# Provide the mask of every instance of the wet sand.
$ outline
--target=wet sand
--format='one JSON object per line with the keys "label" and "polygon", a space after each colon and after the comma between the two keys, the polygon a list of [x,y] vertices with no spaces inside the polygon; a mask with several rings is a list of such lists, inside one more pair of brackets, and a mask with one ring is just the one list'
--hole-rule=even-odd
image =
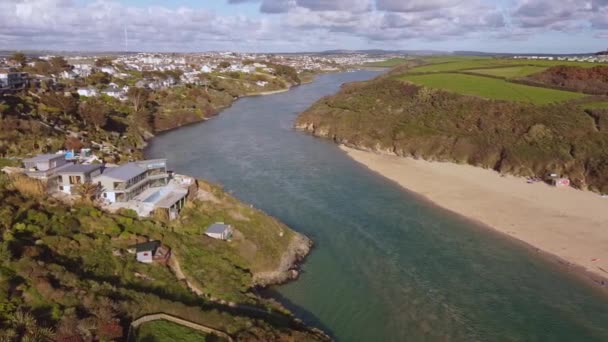
{"label": "wet sand", "polygon": [[471,166],[444,162],[430,162],[357,150],[342,146],[341,148],[352,158],[372,170],[444,208],[491,227],[500,232],[524,242],[556,257],[588,272],[600,281],[608,277],[608,198],[603,198],[595,193],[568,188],[556,188],[543,183],[528,184],[524,178],[509,176],[502,176],[497,172]]}

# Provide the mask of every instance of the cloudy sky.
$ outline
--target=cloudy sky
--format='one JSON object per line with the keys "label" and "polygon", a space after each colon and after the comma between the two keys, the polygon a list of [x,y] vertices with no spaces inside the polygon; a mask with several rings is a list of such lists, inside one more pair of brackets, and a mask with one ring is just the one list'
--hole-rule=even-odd
{"label": "cloudy sky", "polygon": [[129,51],[207,51],[211,50],[291,52],[298,51],[317,51],[331,49],[405,49],[472,50],[498,52],[533,52],[556,53],[591,52],[608,49],[608,0],[122,0],[0,0],[0,49],[40,49],[101,51],[124,50],[126,29]]}

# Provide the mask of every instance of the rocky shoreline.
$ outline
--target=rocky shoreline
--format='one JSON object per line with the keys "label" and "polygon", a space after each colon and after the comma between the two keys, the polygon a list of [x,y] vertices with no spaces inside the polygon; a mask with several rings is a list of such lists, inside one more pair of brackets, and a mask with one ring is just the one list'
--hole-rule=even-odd
{"label": "rocky shoreline", "polygon": [[266,287],[272,285],[278,285],[295,280],[300,276],[300,267],[310,252],[314,244],[312,240],[305,236],[297,232],[292,239],[287,250],[282,256],[278,267],[272,271],[254,273],[253,278],[254,285],[260,287]]}

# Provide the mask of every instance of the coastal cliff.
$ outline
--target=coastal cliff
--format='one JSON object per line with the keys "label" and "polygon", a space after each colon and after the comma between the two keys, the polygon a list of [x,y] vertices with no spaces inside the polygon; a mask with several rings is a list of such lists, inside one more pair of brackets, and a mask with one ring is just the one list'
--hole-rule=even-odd
{"label": "coastal cliff", "polygon": [[550,173],[560,174],[569,178],[575,187],[608,193],[608,131],[604,122],[608,120],[608,109],[583,109],[576,103],[566,102],[558,104],[540,105],[485,99],[417,86],[398,79],[394,72],[371,81],[344,85],[336,95],[323,98],[297,117],[295,128],[354,148],[401,156],[469,164],[519,176],[543,177]]}
{"label": "coastal cliff", "polygon": [[[272,341],[290,339],[310,341],[325,341],[330,338],[317,330],[307,327],[281,306],[257,296],[252,290],[256,285],[282,282],[295,277],[297,264],[309,251],[310,240],[271,217],[237,200],[214,185],[199,180],[196,196],[190,199],[179,220],[168,222],[159,218],[142,219],[129,210],[114,213],[104,212],[86,200],[68,204],[39,192],[23,177],[11,177],[0,173],[0,199],[2,203],[3,220],[0,224],[3,234],[0,250],[3,255],[1,282],[14,285],[16,292],[7,287],[0,298],[5,315],[25,315],[36,324],[50,329],[41,332],[56,340],[84,335],[106,340],[113,340],[126,336],[126,323],[145,315],[164,313],[223,332],[238,340]],[[172,251],[170,268],[160,263],[146,264],[139,262],[129,251],[135,243],[157,240]],[[208,225],[221,219],[235,227],[232,241],[215,240],[202,234]],[[80,325],[102,328],[76,329]],[[12,328],[10,322],[4,322],[3,328]],[[52,315],[42,308],[53,309]]]}
{"label": "coastal cliff", "polygon": [[295,233],[290,243],[280,259],[279,265],[274,270],[268,271],[261,271],[253,274],[253,282],[258,286],[265,286],[281,284],[291,280],[297,279],[300,273],[299,268],[300,265],[308,255],[313,245],[313,241],[301,234]]}

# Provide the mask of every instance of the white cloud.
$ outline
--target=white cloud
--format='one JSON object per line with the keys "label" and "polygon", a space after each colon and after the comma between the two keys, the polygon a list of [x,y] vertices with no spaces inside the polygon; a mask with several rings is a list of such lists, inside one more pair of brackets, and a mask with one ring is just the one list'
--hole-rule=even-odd
{"label": "white cloud", "polygon": [[142,50],[177,51],[225,50],[256,50],[265,49],[279,51],[299,49],[308,50],[349,47],[346,43],[361,46],[385,46],[388,40],[401,45],[413,40],[430,42],[439,40],[490,39],[508,41],[531,39],[545,32],[588,32],[590,37],[606,37],[608,29],[608,0],[515,0],[507,2],[488,0],[217,0],[237,6],[242,3],[258,3],[260,13],[256,15],[222,15],[203,8],[165,6],[129,6],[118,0],[96,0],[92,2],[77,0],[0,0],[0,40],[3,48],[23,48],[87,50],[121,50],[123,46],[123,30],[128,28],[130,49]]}

